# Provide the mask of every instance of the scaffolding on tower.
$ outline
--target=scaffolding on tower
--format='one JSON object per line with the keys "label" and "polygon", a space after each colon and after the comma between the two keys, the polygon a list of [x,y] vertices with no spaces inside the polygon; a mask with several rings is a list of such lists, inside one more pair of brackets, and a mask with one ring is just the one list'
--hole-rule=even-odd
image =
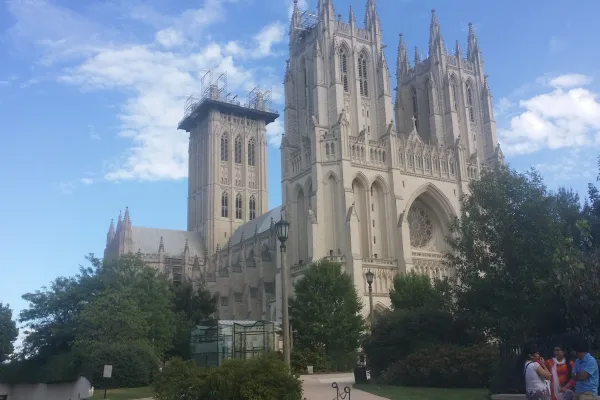
{"label": "scaffolding on tower", "polygon": [[298,41],[302,40],[305,36],[317,26],[318,21],[318,17],[317,13],[309,11],[310,10],[305,10],[300,14],[299,23],[295,28],[298,32],[297,39]]}
{"label": "scaffolding on tower", "polygon": [[272,91],[270,90],[261,91],[258,86],[248,92],[246,106],[248,108],[264,111],[271,111],[272,95]]}

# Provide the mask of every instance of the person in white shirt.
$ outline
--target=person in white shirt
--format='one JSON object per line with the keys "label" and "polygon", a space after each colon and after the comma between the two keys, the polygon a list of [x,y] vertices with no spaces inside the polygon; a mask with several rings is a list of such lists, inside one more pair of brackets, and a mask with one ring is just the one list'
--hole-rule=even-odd
{"label": "person in white shirt", "polygon": [[524,349],[523,353],[525,356],[524,373],[526,392],[526,400],[550,400],[551,398],[549,382],[552,376],[545,365],[544,360],[540,355],[537,346],[529,346]]}

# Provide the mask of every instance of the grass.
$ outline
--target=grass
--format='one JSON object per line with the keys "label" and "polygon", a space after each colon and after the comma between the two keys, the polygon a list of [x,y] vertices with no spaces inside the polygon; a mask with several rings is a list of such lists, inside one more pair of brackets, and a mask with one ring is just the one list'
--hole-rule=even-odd
{"label": "grass", "polygon": [[371,384],[360,384],[353,386],[357,389],[393,400],[437,400],[441,399],[448,400],[483,400],[487,399],[488,389],[451,389],[429,388],[406,387],[394,386],[387,386]]}
{"label": "grass", "polygon": [[[141,387],[139,388],[134,388],[112,389],[107,390],[107,400],[133,400],[152,397],[154,394],[150,387]],[[104,389],[100,389],[96,388],[94,395],[91,399],[93,400],[104,399]]]}

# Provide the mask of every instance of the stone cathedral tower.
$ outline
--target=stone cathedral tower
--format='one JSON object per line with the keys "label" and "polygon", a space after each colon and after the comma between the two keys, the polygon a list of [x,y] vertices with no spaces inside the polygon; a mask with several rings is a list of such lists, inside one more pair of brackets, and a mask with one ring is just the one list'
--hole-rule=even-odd
{"label": "stone cathedral tower", "polygon": [[469,27],[467,54],[463,56],[457,43],[454,54],[447,52],[436,16],[432,13],[428,58],[422,60],[417,48],[410,63],[402,34],[399,39],[396,72],[397,92],[392,94],[390,73],[383,49],[380,22],[374,0],[367,0],[364,22],[360,27],[351,7],[347,23],[336,14],[331,0],[319,0],[317,14],[299,11],[296,0],[290,24],[289,55],[285,76],[285,135],[281,145],[283,201],[286,218],[292,222],[287,256],[293,280],[297,279],[310,262],[325,257],[342,262],[353,279],[358,292],[367,296],[365,274],[369,269],[376,274],[373,289],[377,309],[389,306],[389,289],[393,276],[399,272],[412,270],[439,277],[453,273],[443,267],[447,222],[460,211],[459,197],[466,192],[469,180],[477,178],[482,167],[503,160],[498,146],[490,92],[483,70],[483,62],[472,26]]}
{"label": "stone cathedral tower", "polygon": [[279,116],[267,108],[269,100],[265,98],[265,93],[256,90],[249,92],[248,101],[244,105],[227,95],[225,73],[214,79],[210,70],[203,80],[204,94],[202,99],[189,98],[184,118],[178,126],[189,133],[188,215],[187,231],[198,231],[205,240],[205,247],[211,255],[226,244],[238,227],[268,212],[266,152],[266,126]]}

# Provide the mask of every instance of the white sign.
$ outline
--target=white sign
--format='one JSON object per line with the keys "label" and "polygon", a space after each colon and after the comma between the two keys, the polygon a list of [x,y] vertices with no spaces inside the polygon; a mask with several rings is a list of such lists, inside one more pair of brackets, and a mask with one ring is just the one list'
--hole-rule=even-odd
{"label": "white sign", "polygon": [[111,378],[112,376],[112,365],[104,365],[103,378]]}

